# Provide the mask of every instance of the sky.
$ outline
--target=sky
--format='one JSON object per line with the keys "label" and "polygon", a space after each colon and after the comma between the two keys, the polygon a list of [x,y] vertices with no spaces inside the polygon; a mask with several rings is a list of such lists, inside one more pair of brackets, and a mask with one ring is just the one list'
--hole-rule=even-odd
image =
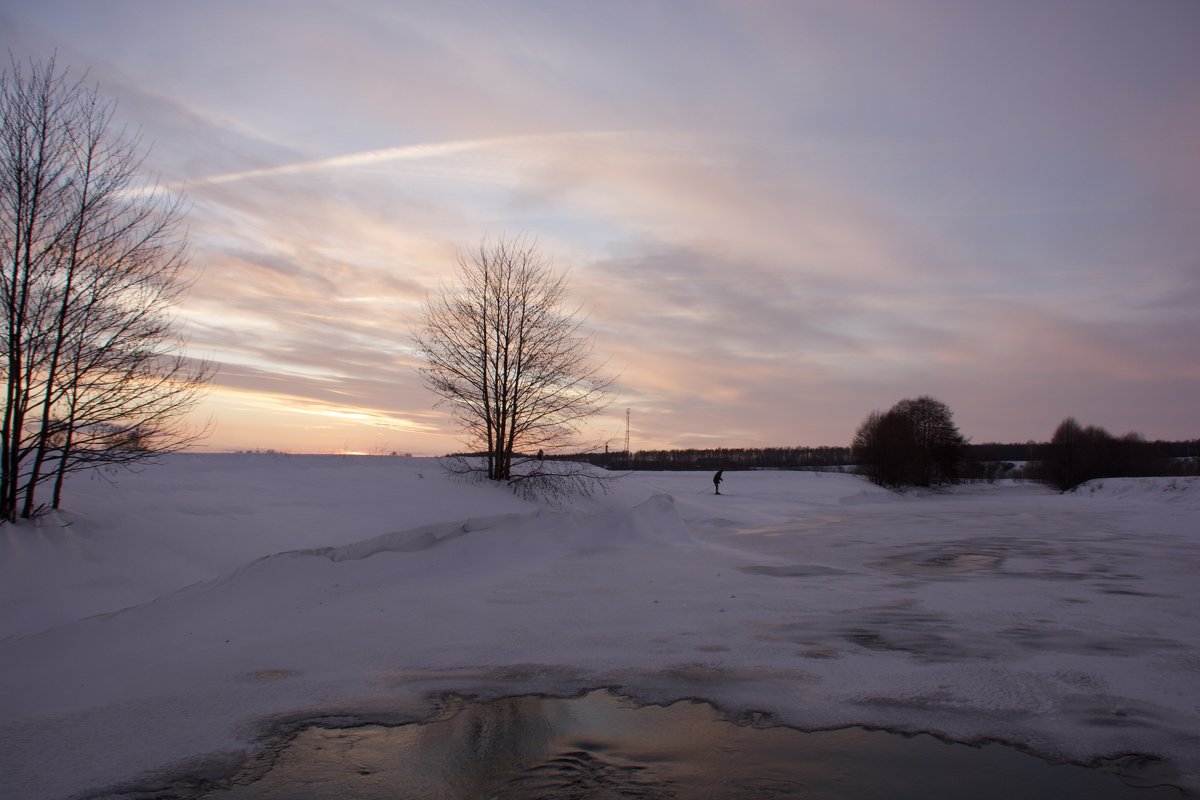
{"label": "sky", "polygon": [[865,416],[907,397],[929,394],[949,405],[963,434],[975,442],[1046,440],[1063,417],[1165,440],[1200,437],[1200,4],[1188,0],[979,0],[795,0],[791,2],[416,2],[0,0],[0,44],[16,59],[56,57],[117,101],[119,118],[151,145],[145,168],[187,199],[193,285],[177,310],[191,353],[219,368],[193,423],[211,426],[205,449],[441,454],[462,448],[456,426],[420,381],[411,337],[427,294],[454,282],[457,255],[488,237],[529,234],[563,272],[606,370],[617,377],[611,405],[583,434],[588,442],[622,448],[628,408],[632,448],[846,445]]}

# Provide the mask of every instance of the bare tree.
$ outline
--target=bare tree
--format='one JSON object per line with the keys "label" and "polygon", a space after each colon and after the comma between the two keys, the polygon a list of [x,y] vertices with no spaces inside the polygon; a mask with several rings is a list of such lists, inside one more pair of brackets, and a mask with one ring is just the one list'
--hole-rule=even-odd
{"label": "bare tree", "polygon": [[482,455],[457,461],[457,470],[476,471],[495,481],[508,481],[520,490],[556,494],[568,487],[582,491],[599,479],[592,468],[545,457],[575,446],[581,423],[604,408],[612,382],[593,361],[592,341],[582,333],[578,313],[563,310],[568,281],[526,236],[483,240],[476,251],[458,255],[460,286],[445,287],[425,303],[421,330],[414,333],[416,347],[426,364],[420,371],[426,385],[451,409],[470,446]]}
{"label": "bare tree", "polygon": [[1059,424],[1044,450],[1041,462],[1034,467],[1033,473],[1036,478],[1063,491],[1068,491],[1086,481],[1098,478],[1166,475],[1172,473],[1166,453],[1160,445],[1146,441],[1141,435],[1131,432],[1118,438],[1101,426],[1083,426],[1073,417],[1068,417]]}
{"label": "bare tree", "polygon": [[2,369],[5,386],[3,427],[0,433],[0,521],[32,516],[37,511],[36,488],[45,481],[54,481],[53,507],[60,505],[64,475],[73,470],[103,464],[129,464],[185,447],[199,435],[181,424],[210,376],[209,366],[186,359],[170,312],[185,286],[186,247],[180,204],[140,181],[140,140],[112,126],[113,106],[95,90],[69,81],[52,60],[23,67],[14,61],[0,77],[0,300],[5,316]]}
{"label": "bare tree", "polygon": [[960,482],[966,442],[955,425],[951,411],[945,404],[929,396],[901,400],[886,413],[873,411],[858,428],[852,443],[852,456],[860,472],[878,485],[896,488],[911,486],[933,486]]}

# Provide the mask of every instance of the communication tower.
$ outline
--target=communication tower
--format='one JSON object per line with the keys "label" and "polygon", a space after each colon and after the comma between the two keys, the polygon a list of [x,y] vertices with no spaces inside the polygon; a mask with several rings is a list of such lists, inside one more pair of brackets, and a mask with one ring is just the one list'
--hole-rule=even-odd
{"label": "communication tower", "polygon": [[627,459],[631,459],[630,442],[630,419],[631,409],[627,408],[626,413],[626,425],[624,449]]}

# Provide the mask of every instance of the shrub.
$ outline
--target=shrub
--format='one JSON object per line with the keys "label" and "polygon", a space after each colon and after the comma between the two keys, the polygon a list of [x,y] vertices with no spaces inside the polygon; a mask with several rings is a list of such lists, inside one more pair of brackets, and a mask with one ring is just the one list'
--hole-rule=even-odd
{"label": "shrub", "polygon": [[1097,478],[1146,476],[1168,474],[1168,460],[1156,445],[1145,441],[1138,433],[1130,433],[1117,439],[1101,426],[1082,426],[1074,417],[1068,417],[1059,424],[1036,471],[1036,478],[1063,491],[1071,489],[1088,480]]}
{"label": "shrub", "polygon": [[952,413],[945,404],[929,396],[902,400],[885,413],[874,411],[866,418],[856,433],[852,445],[852,453],[860,473],[878,485],[894,488],[955,484],[961,481],[966,442],[955,426]]}

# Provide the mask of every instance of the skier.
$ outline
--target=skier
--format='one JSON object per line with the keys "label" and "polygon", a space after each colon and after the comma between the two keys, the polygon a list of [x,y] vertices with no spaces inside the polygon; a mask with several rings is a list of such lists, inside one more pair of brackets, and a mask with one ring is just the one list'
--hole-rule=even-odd
{"label": "skier", "polygon": [[720,495],[719,486],[722,480],[723,470],[719,470],[713,477],[714,491],[716,495]]}

